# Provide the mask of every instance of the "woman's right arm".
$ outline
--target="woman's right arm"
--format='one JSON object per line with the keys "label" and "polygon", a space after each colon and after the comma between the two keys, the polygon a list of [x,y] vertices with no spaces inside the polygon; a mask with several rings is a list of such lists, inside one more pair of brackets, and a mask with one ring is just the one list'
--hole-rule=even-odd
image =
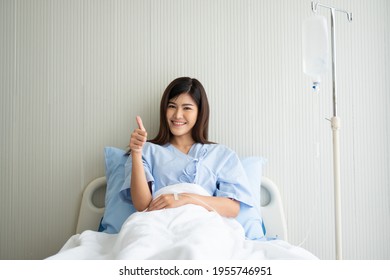
{"label": "woman's right arm", "polygon": [[130,143],[131,154],[130,155],[132,158],[132,172],[130,186],[130,190],[133,204],[137,211],[143,211],[148,208],[149,205],[152,200],[152,198],[145,174],[142,158],[142,150],[143,146],[147,139],[147,133],[142,123],[141,117],[137,116],[137,122],[139,128],[135,129],[131,136]]}

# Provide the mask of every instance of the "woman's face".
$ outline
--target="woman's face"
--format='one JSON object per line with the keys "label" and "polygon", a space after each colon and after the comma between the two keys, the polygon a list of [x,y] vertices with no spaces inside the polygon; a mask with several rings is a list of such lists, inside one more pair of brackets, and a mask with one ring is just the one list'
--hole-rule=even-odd
{"label": "woman's face", "polygon": [[191,131],[194,126],[197,120],[198,112],[198,107],[196,103],[192,97],[187,93],[183,93],[174,98],[169,101],[166,113],[166,115],[170,130],[174,137],[192,137]]}

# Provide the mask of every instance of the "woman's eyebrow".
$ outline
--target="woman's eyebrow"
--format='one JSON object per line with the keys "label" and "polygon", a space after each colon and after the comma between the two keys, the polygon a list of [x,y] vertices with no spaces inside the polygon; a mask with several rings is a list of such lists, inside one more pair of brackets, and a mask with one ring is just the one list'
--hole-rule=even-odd
{"label": "woman's eyebrow", "polygon": [[[185,104],[181,104],[181,106],[195,106],[195,104],[189,103],[183,103]],[[175,102],[171,101],[169,101],[168,104],[172,104],[177,105]]]}

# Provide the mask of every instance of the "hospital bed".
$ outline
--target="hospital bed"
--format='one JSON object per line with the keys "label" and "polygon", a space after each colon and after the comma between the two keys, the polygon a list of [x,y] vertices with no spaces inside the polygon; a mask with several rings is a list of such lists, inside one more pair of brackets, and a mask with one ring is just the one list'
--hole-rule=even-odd
{"label": "hospital bed", "polygon": [[[154,259],[179,259],[183,260],[208,259],[318,259],[312,253],[301,247],[292,245],[288,241],[286,221],[281,197],[278,187],[273,180],[261,175],[262,157],[250,157],[241,159],[244,168],[247,173],[255,205],[247,212],[241,208],[239,216],[232,218],[223,217],[214,211],[208,211],[204,207],[192,204],[186,204],[179,207],[146,212],[136,212],[132,205],[119,199],[118,191],[123,184],[125,158],[122,150],[109,147],[105,149],[106,176],[96,178],[87,184],[83,191],[77,225],[75,234],[69,238],[58,252],[46,259],[137,259],[141,260]],[[178,192],[191,193],[201,195],[210,195],[201,186],[193,184],[179,184],[161,188],[155,195]],[[242,219],[244,213],[249,214]]]}

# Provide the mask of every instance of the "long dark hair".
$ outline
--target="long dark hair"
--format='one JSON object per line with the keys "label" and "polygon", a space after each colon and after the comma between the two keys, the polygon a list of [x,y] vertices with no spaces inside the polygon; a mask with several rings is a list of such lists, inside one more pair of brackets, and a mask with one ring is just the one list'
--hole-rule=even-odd
{"label": "long dark hair", "polygon": [[163,94],[160,105],[160,124],[159,131],[156,137],[148,141],[160,145],[164,145],[171,141],[172,136],[166,116],[169,101],[181,94],[188,93],[195,101],[198,107],[198,113],[197,120],[192,130],[192,136],[195,142],[205,144],[213,143],[208,140],[209,110],[209,105],[206,93],[204,87],[197,79],[186,77],[179,77],[174,80],[168,85]]}

